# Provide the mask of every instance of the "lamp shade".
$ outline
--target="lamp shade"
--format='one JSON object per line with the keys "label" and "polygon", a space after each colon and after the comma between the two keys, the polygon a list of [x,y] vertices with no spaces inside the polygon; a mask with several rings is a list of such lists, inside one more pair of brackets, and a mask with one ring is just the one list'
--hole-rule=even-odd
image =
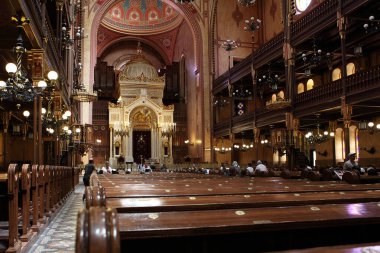
{"label": "lamp shade", "polygon": [[52,71],[48,72],[48,78],[49,80],[54,81],[58,79],[58,73],[55,71]]}
{"label": "lamp shade", "polygon": [[16,73],[17,69],[17,68],[16,64],[12,63],[8,63],[6,66],[6,70],[9,74],[13,74]]}
{"label": "lamp shade", "polygon": [[0,89],[4,89],[6,86],[6,82],[5,82],[1,80],[0,81]]}
{"label": "lamp shade", "polygon": [[38,82],[37,87],[43,89],[45,89],[47,87],[47,83],[44,81],[42,80]]}
{"label": "lamp shade", "polygon": [[30,116],[30,112],[27,110],[26,110],[23,112],[23,116],[27,118]]}

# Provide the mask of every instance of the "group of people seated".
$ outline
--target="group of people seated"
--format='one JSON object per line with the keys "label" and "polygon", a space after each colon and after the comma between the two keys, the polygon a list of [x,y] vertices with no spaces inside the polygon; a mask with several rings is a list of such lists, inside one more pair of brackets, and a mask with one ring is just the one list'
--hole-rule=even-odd
{"label": "group of people seated", "polygon": [[226,167],[226,166],[223,162],[220,168],[221,173],[224,175],[235,176],[235,175],[246,176],[244,175],[252,176],[256,175],[260,173],[268,173],[268,169],[264,163],[262,161],[258,160],[254,169],[252,163],[248,163],[247,167],[246,168],[242,168],[241,169],[236,160],[231,165],[231,167]]}

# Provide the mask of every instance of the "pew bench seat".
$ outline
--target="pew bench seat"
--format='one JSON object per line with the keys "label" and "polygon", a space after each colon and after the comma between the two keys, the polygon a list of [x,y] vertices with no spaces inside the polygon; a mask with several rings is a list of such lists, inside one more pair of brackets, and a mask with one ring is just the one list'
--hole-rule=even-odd
{"label": "pew bench seat", "polygon": [[288,193],[317,192],[340,191],[376,190],[380,189],[380,184],[365,184],[355,185],[343,183],[341,182],[322,185],[310,184],[293,184],[290,182],[288,183],[266,185],[262,185],[253,183],[251,185],[236,187],[227,187],[224,185],[219,186],[217,185],[209,185],[205,187],[186,187],[180,186],[176,187],[171,185],[164,187],[156,187],[148,188],[140,187],[137,189],[131,187],[120,185],[114,185],[113,187],[105,186],[107,198],[115,198],[128,196],[131,197],[144,197],[185,196],[191,195],[196,196],[219,195],[236,195],[247,194],[270,193]]}
{"label": "pew bench seat", "polygon": [[123,198],[106,198],[106,206],[110,208],[115,208],[119,213],[130,212],[153,212],[178,211],[201,210],[210,210],[236,208],[278,207],[283,206],[307,205],[314,204],[312,205],[331,203],[355,203],[380,201],[380,191],[371,191],[326,192],[321,193],[317,192],[292,193],[274,194],[256,194],[232,195],[189,196],[169,197],[128,198],[127,196]]}
{"label": "pew bench seat", "polygon": [[349,244],[351,245],[341,245],[337,246],[321,247],[298,250],[293,250],[283,251],[280,253],[373,253],[380,252],[380,242],[376,242],[378,243],[355,244],[356,245]]}
{"label": "pew bench seat", "polygon": [[125,250],[139,250],[139,252],[150,252],[155,249],[162,249],[166,252],[181,252],[181,249],[186,249],[186,252],[240,252],[249,245],[251,252],[257,252],[275,250],[284,250],[298,248],[306,248],[340,244],[374,242],[378,240],[377,234],[369,231],[373,231],[380,225],[380,205],[377,201],[369,203],[341,204],[333,204],[284,207],[254,208],[166,212],[126,213],[118,213],[121,244],[121,253]]}

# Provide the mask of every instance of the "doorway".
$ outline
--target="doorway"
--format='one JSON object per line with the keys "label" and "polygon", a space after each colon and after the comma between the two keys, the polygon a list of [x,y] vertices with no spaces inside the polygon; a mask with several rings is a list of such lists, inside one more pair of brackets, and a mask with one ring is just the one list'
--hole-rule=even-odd
{"label": "doorway", "polygon": [[138,163],[144,163],[146,160],[151,158],[151,133],[149,130],[135,131],[134,129],[133,134],[133,157],[135,162]]}

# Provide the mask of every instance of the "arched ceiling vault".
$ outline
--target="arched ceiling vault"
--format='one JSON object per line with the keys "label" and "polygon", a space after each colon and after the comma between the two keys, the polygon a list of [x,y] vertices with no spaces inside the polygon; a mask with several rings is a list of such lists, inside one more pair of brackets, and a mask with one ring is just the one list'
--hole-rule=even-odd
{"label": "arched ceiling vault", "polygon": [[[143,37],[131,36],[123,36],[117,39],[114,39],[107,43],[107,46],[101,48],[98,52],[98,57],[103,58],[105,57],[113,51],[118,50],[121,48],[128,48],[132,50],[132,54],[136,54],[137,41],[143,44],[142,46],[143,54],[149,58],[153,57],[160,61],[161,65],[165,65],[170,64],[170,60],[167,54],[155,43],[148,39]],[[117,62],[109,62],[110,65],[111,63],[116,69],[120,69],[117,65],[123,64],[119,61]],[[125,58],[122,54],[118,59]],[[156,61],[151,59],[153,63]]]}
{"label": "arched ceiling vault", "polygon": [[[163,60],[162,64],[170,63],[173,59],[173,53],[176,47],[176,37],[180,26],[185,21],[190,28],[191,33],[189,39],[193,40],[194,49],[195,65],[198,70],[202,69],[202,62],[200,61],[202,52],[201,33],[201,29],[196,20],[196,15],[184,5],[177,4],[170,0],[104,0],[98,2],[97,8],[91,9],[94,13],[91,25],[90,41],[97,41],[97,43],[91,43],[90,64],[91,68],[95,65],[97,57],[104,54],[108,47],[113,45],[118,38],[125,37],[127,33],[131,36],[139,37],[140,42],[142,38],[146,40],[145,44],[149,45],[157,51]],[[141,23],[137,22],[134,28],[136,31],[140,29],[140,32],[131,32],[133,29],[118,31],[123,25],[111,30],[103,25],[107,16],[112,14],[112,8],[119,8],[119,12],[116,10],[116,16],[121,18],[124,13],[123,19],[130,17],[128,25],[132,24],[132,19],[138,17],[128,10],[132,9],[147,21],[153,21],[160,16],[168,18],[156,22],[161,22],[160,28],[155,30],[162,32],[157,34],[145,33],[147,35],[136,35],[141,33],[144,27]],[[164,24],[169,19],[175,20],[176,28],[170,25],[166,26]],[[99,45],[99,39],[110,39],[105,43]],[[152,14],[155,9],[157,14]],[[182,22],[176,23],[178,19]],[[156,25],[151,22],[152,27]],[[135,45],[133,47],[129,49],[135,49]],[[115,36],[111,34],[119,34]],[[122,7],[123,12],[120,11]],[[144,13],[148,15],[141,15]]]}

